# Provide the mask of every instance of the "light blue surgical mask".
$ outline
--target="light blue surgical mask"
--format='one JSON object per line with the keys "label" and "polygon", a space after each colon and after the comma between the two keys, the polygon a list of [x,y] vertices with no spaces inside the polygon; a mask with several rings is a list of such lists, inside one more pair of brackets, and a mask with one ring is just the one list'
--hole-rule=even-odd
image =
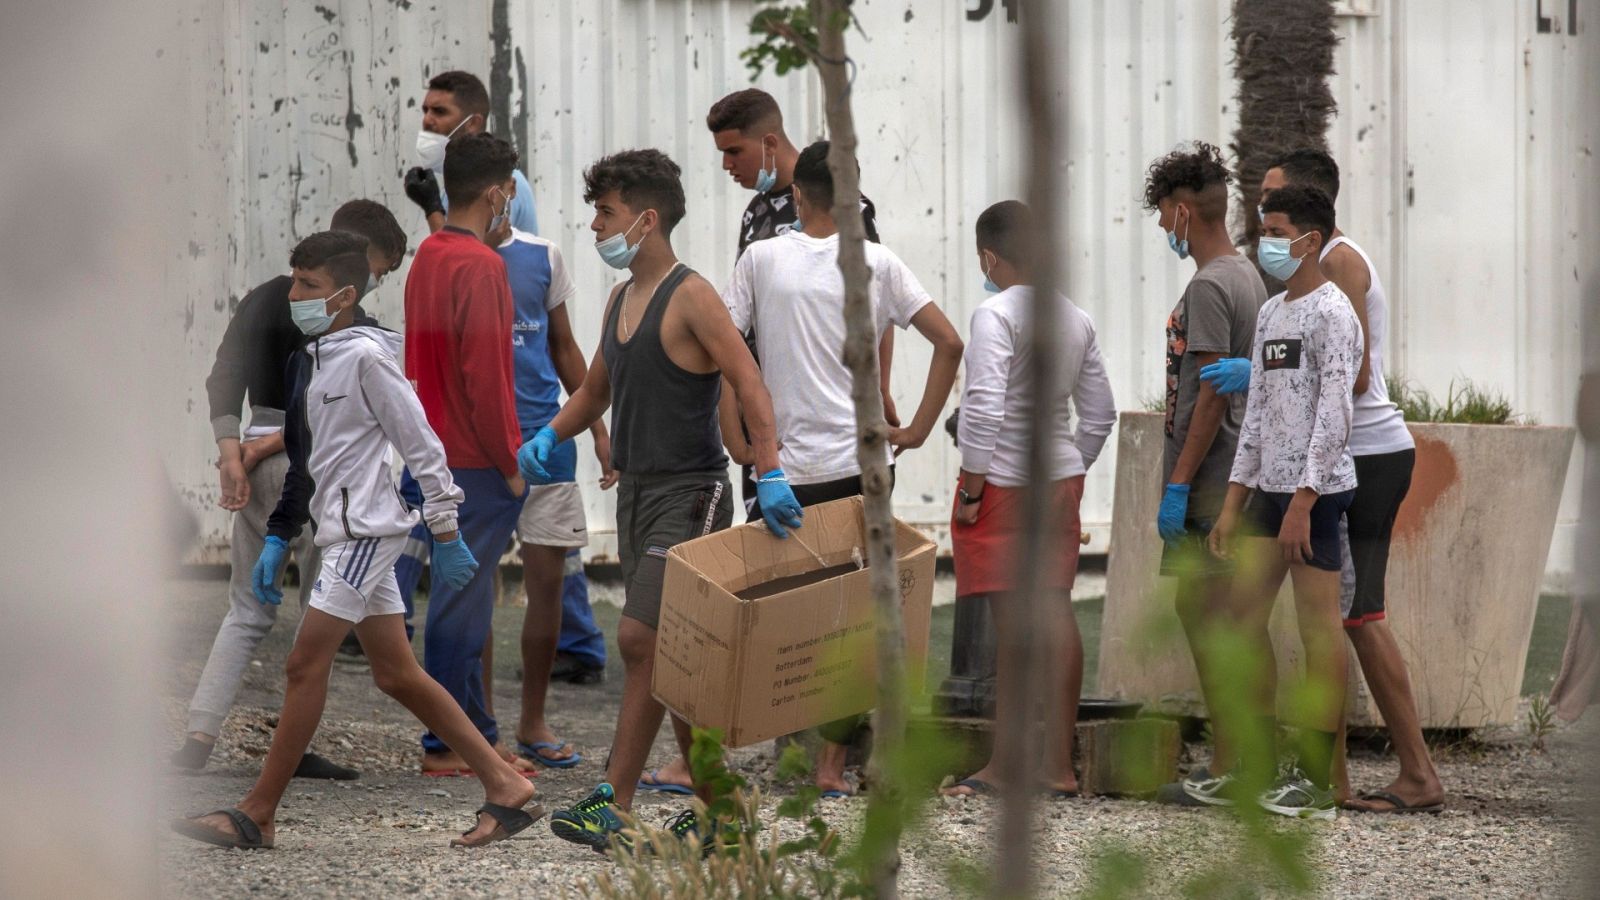
{"label": "light blue surgical mask", "polygon": [[1303,259],[1292,256],[1290,249],[1295,242],[1309,236],[1312,231],[1292,240],[1285,238],[1263,237],[1258,240],[1257,259],[1264,271],[1281,281],[1287,282],[1299,269]]}
{"label": "light blue surgical mask", "polygon": [[992,263],[984,267],[983,271],[985,276],[985,280],[982,288],[988,293],[998,293],[1001,289],[993,281],[990,275]]}
{"label": "light blue surgical mask", "polygon": [[759,194],[765,194],[769,192],[777,185],[777,173],[775,153],[773,154],[772,169],[765,168],[767,155],[764,143],[762,149],[763,154],[762,159],[763,168],[759,170],[755,185],[755,191]]}
{"label": "light blue surgical mask", "polygon": [[[1176,211],[1174,217],[1174,230],[1167,232],[1169,248],[1181,259],[1187,259],[1190,254],[1188,237],[1189,229],[1189,223],[1187,219],[1184,225],[1184,237],[1180,242],[1176,233]],[[1178,207],[1179,211],[1183,207]]]}
{"label": "light blue surgical mask", "polygon": [[346,289],[342,288],[326,298],[290,301],[291,318],[299,329],[308,336],[317,336],[326,332],[335,320],[336,314],[327,314],[327,304]]}
{"label": "light blue surgical mask", "polygon": [[509,210],[511,198],[498,188],[493,189],[505,198],[505,203],[500,213],[492,216],[488,228],[488,232],[492,233],[498,231],[504,224],[509,214]]}
{"label": "light blue surgical mask", "polygon": [[595,243],[595,249],[605,263],[615,269],[623,269],[628,267],[636,256],[643,241],[629,246],[625,237],[639,224],[644,213],[641,213],[634,223],[625,231]]}
{"label": "light blue surgical mask", "polygon": [[369,294],[375,291],[378,287],[381,280],[377,275],[369,273],[369,279],[367,284],[365,293]]}

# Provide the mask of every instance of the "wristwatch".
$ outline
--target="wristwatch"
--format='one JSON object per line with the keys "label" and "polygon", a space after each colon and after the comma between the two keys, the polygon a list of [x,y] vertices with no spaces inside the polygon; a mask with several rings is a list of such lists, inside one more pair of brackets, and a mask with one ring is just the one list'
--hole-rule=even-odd
{"label": "wristwatch", "polygon": [[958,497],[962,505],[970,505],[979,503],[982,498],[983,491],[981,490],[976,494],[970,494],[963,488],[958,487]]}

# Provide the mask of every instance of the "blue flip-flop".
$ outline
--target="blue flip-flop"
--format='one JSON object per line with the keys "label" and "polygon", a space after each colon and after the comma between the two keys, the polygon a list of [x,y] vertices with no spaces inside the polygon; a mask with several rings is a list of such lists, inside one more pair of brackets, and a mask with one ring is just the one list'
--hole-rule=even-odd
{"label": "blue flip-flop", "polygon": [[662,782],[659,778],[659,770],[651,770],[636,783],[638,789],[685,796],[694,794],[693,789],[682,785]]}
{"label": "blue flip-flop", "polygon": [[551,750],[558,751],[568,743],[558,740],[554,742],[535,742],[531,743],[517,742],[518,753],[524,758],[538,763],[546,767],[560,769],[572,768],[582,762],[582,755],[574,751],[570,757],[562,759],[553,759],[543,755],[539,750]]}
{"label": "blue flip-flop", "polygon": [[820,792],[820,799],[842,799],[854,796],[852,792],[834,789],[831,789]]}

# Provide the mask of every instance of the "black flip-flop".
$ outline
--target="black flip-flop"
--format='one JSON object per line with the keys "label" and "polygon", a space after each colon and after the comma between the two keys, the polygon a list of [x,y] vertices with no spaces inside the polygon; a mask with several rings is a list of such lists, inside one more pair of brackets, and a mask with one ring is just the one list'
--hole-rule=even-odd
{"label": "black flip-flop", "polygon": [[972,777],[955,782],[951,787],[965,787],[971,790],[971,794],[946,794],[952,797],[993,796],[998,794],[998,787],[984,780]]}
{"label": "black flip-flop", "polygon": [[1049,799],[1056,800],[1074,799],[1081,796],[1080,791],[1076,790],[1052,789],[1049,792]]}
{"label": "black flip-flop", "polygon": [[[486,840],[480,843],[467,843],[459,838],[451,841],[451,847],[476,848],[509,839],[527,829],[546,814],[545,806],[530,800],[531,805],[521,808],[510,807],[486,802],[476,813],[481,814],[487,813],[498,825]],[[462,833],[463,838],[472,831]]]}
{"label": "black flip-flop", "polygon": [[1369,791],[1359,795],[1358,799],[1365,801],[1381,801],[1392,805],[1388,809],[1373,809],[1362,807],[1345,807],[1354,811],[1375,814],[1441,814],[1445,808],[1445,803],[1413,805],[1407,803],[1404,799],[1389,791]]}
{"label": "black flip-flop", "polygon": [[[172,823],[173,830],[179,834],[194,840],[213,845],[232,849],[253,850],[272,849],[273,843],[264,841],[260,828],[245,814],[236,808],[226,808],[186,819],[181,819]],[[200,823],[197,819],[219,814],[224,815],[231,821],[237,833],[232,836]]]}

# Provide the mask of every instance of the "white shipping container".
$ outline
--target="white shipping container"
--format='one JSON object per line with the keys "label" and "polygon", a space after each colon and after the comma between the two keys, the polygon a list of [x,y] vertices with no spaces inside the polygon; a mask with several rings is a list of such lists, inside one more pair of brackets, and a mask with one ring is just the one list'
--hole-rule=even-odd
{"label": "white shipping container", "polygon": [[[173,362],[173,385],[190,410],[169,470],[204,519],[197,559],[222,560],[228,520],[218,508],[203,382],[233,299],[282,270],[293,240],[322,227],[340,201],[363,195],[388,203],[418,242],[427,230],[399,186],[421,118],[416,106],[428,75],[459,66],[488,77],[498,37],[512,87],[510,124],[535,191],[542,233],[560,243],[580,288],[571,315],[586,353],[597,345],[600,309],[616,275],[593,255],[580,171],[602,154],[631,147],[658,146],[683,166],[689,213],[673,237],[680,257],[718,284],[731,272],[738,219],[749,196],[723,174],[703,118],[712,101],[751,82],[738,54],[751,43],[749,0],[485,0],[440,5],[345,2],[265,11],[240,3],[207,8],[213,19],[188,26],[197,60],[222,60],[189,96],[198,140],[224,164],[189,179],[226,193],[226,216],[198,221],[175,285],[185,296],[186,356]],[[1440,394],[1462,376],[1508,394],[1518,410],[1548,424],[1569,423],[1579,367],[1579,311],[1600,294],[1600,262],[1579,243],[1600,232],[1595,96],[1600,70],[1593,22],[1560,20],[1543,32],[1531,4],[1356,0],[1341,5],[1330,147],[1344,170],[1340,225],[1374,255],[1391,292],[1391,369]],[[1061,157],[1069,295],[1095,318],[1121,407],[1134,408],[1161,395],[1165,318],[1193,269],[1175,258],[1140,202],[1145,166],[1180,141],[1197,137],[1227,147],[1237,118],[1225,0],[1087,0],[1070,4],[1061,81],[1069,122]],[[1020,32],[1006,1],[857,0],[862,31],[848,37],[857,72],[853,95],[865,192],[876,202],[883,240],[908,262],[961,330],[982,295],[971,224],[990,202],[1021,195],[1025,129],[1014,98]],[[958,455],[940,432],[899,462],[896,513],[943,538]],[[822,135],[820,88],[810,70],[755,82],[777,95],[797,144]],[[1088,480],[1083,519],[1099,552],[1109,533],[1113,441]],[[893,379],[902,412],[916,406],[929,353],[912,332],[898,340]],[[1550,566],[1554,584],[1570,573],[1577,477],[1570,478]],[[611,496],[586,488],[595,556],[615,555]],[[403,270],[385,282],[372,309],[387,324],[401,328]],[[584,445],[579,479],[591,486],[599,469]]]}

